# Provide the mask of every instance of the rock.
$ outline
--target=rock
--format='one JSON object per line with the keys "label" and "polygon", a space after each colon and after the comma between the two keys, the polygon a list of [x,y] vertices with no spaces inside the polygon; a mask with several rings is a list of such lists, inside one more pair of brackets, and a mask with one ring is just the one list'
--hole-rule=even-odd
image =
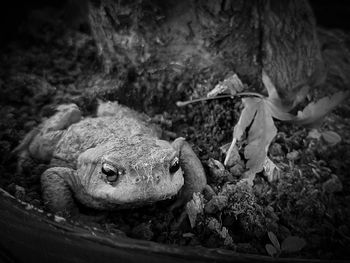
{"label": "rock", "polygon": [[207,225],[207,227],[211,230],[216,232],[221,230],[221,225],[219,221],[215,218],[214,217],[210,217],[208,220]]}
{"label": "rock", "polygon": [[219,161],[212,158],[211,157],[208,161],[209,173],[210,179],[215,182],[218,183],[223,182],[221,181],[226,181],[229,174],[227,170],[225,168],[223,164]]}
{"label": "rock", "polygon": [[338,175],[332,174],[332,178],[331,178],[325,182],[324,182],[322,186],[323,192],[324,193],[332,194],[338,192],[342,191],[343,187],[342,183],[337,176]]}
{"label": "rock", "polygon": [[269,151],[269,153],[273,156],[279,156],[284,155],[284,153],[280,144],[276,143],[274,143],[270,146]]}
{"label": "rock", "polygon": [[204,209],[206,213],[210,214],[214,214],[220,211],[225,207],[227,206],[228,202],[228,197],[226,196],[220,195],[216,195],[206,204]]}
{"label": "rock", "polygon": [[203,212],[203,196],[199,193],[194,193],[193,196],[192,200],[188,201],[186,205],[186,212],[187,214],[192,228],[195,227],[196,221],[198,214],[202,214]]}
{"label": "rock", "polygon": [[209,218],[207,225],[208,228],[219,236],[223,241],[225,246],[228,247],[234,247],[234,245],[233,238],[231,237],[227,228],[222,226],[220,222],[215,218]]}
{"label": "rock", "polygon": [[221,236],[224,240],[224,244],[226,247],[233,248],[235,247],[235,245],[233,241],[233,239],[230,235],[227,228],[226,227],[222,227]]}
{"label": "rock", "polygon": [[219,161],[212,158],[209,158],[208,162],[209,172],[210,170],[210,175],[213,179],[217,179],[223,176],[225,169],[224,165]]}
{"label": "rock", "polygon": [[289,152],[286,157],[287,157],[288,160],[293,161],[297,160],[299,157],[299,152],[297,151],[291,151],[293,152]]}
{"label": "rock", "polygon": [[321,138],[321,134],[317,129],[314,129],[310,130],[307,136],[307,138],[319,140]]}
{"label": "rock", "polygon": [[58,223],[61,223],[66,222],[66,219],[63,217],[56,215],[54,215],[54,221]]}
{"label": "rock", "polygon": [[235,165],[229,169],[230,173],[235,177],[239,177],[243,174],[245,169],[244,168],[241,164],[239,164],[239,163]]}

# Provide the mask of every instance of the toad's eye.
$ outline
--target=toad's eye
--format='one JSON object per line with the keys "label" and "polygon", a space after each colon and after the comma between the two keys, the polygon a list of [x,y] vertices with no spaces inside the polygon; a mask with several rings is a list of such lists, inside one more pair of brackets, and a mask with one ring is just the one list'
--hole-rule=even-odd
{"label": "toad's eye", "polygon": [[106,180],[107,178],[108,183],[112,183],[116,182],[119,177],[120,176],[124,174],[124,170],[120,169],[118,169],[115,167],[107,163],[103,163],[102,166],[101,170],[106,176]]}
{"label": "toad's eye", "polygon": [[179,159],[180,158],[176,157],[171,161],[170,165],[169,170],[170,173],[174,173],[180,168]]}

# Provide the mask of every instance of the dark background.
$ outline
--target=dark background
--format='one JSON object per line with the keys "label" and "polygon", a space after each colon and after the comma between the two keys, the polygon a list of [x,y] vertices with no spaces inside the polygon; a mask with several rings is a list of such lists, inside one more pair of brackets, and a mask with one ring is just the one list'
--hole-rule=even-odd
{"label": "dark background", "polygon": [[[0,43],[3,44],[12,39],[16,36],[16,29],[27,16],[27,15],[30,10],[48,6],[52,7],[56,7],[61,10],[67,3],[71,9],[67,18],[67,20],[74,18],[68,16],[75,16],[79,14],[79,10],[76,10],[78,6],[82,4],[85,0],[38,0],[32,1],[17,0],[13,1],[4,1],[0,7]],[[346,0],[339,0],[335,1],[329,0],[309,0],[314,10],[318,24],[325,27],[332,28],[338,28],[346,30],[350,30],[350,1]]]}

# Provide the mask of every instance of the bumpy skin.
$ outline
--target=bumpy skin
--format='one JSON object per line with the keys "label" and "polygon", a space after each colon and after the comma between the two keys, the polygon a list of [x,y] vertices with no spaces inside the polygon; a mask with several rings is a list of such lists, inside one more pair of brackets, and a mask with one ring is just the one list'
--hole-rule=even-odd
{"label": "bumpy skin", "polygon": [[[159,139],[159,131],[149,123],[148,117],[118,104],[118,103],[100,103],[96,118],[88,117],[82,120],[80,112],[75,104],[62,105],[58,107],[58,112],[42,124],[39,131],[26,140],[27,150],[31,157],[44,161],[50,160],[51,167],[43,173],[41,178],[43,198],[49,209],[55,212],[71,213],[76,207],[75,199],[89,207],[97,209],[114,209],[140,206],[171,197],[180,192],[174,207],[178,206],[191,199],[193,192],[202,191],[206,184],[206,178],[202,165],[188,144],[181,138],[175,140],[173,144]],[[116,180],[112,182],[108,181],[106,174],[101,167],[107,164],[120,172]],[[177,157],[180,161],[181,168],[174,170],[174,162]]]}

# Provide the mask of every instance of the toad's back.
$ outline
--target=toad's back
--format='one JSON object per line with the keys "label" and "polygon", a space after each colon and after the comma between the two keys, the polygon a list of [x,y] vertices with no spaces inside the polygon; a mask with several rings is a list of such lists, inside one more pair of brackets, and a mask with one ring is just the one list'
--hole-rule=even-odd
{"label": "toad's back", "polygon": [[106,116],[91,118],[86,118],[77,123],[71,125],[65,132],[57,144],[53,153],[52,164],[56,165],[58,164],[70,167],[75,168],[78,156],[87,149],[92,148],[98,145],[106,143],[110,141],[127,141],[131,143],[133,142],[127,139],[137,134],[142,134],[151,137],[157,137],[158,134],[156,130],[144,120],[138,116],[134,116],[129,114],[119,114],[115,116]]}

